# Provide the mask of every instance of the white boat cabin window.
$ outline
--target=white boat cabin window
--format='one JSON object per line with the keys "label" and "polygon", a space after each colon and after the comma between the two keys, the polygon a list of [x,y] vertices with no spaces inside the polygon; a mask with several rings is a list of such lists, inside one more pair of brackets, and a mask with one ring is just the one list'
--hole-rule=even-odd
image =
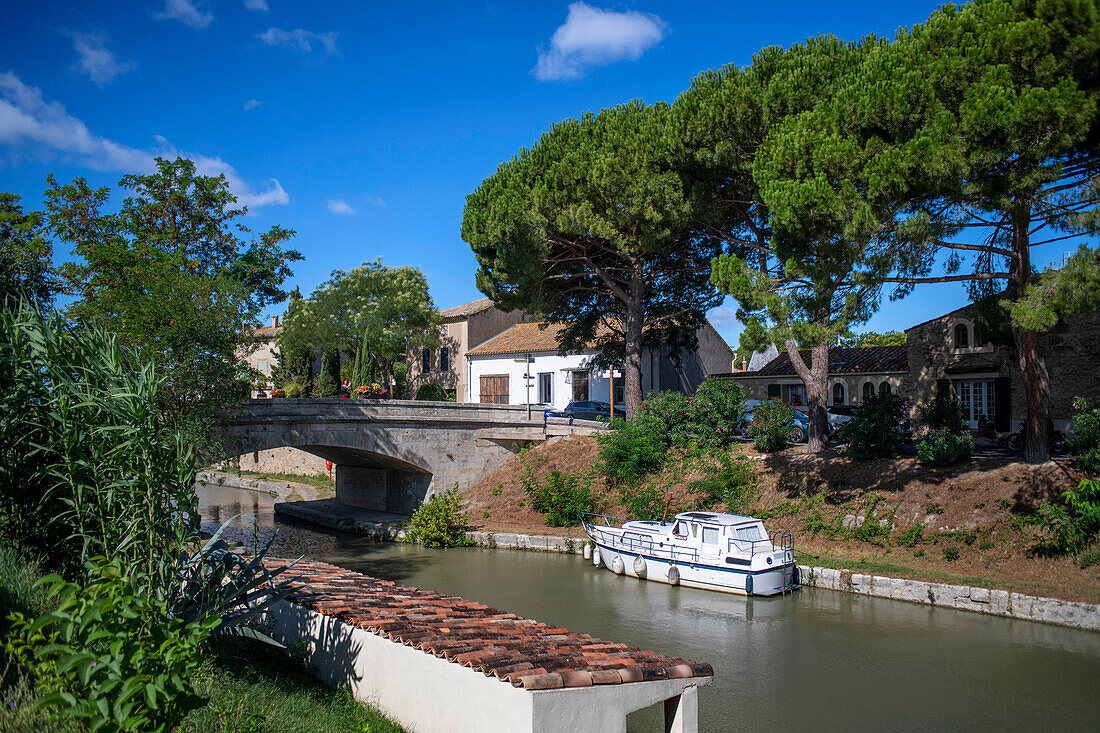
{"label": "white boat cabin window", "polygon": [[677,520],[672,529],[673,534],[679,537],[686,537],[687,533],[686,523]]}
{"label": "white boat cabin window", "polygon": [[746,541],[758,541],[766,539],[760,525],[754,524],[749,525],[744,525],[736,527],[736,539]]}
{"label": "white boat cabin window", "polygon": [[699,525],[695,524],[696,523],[691,523],[690,525],[693,537],[698,537],[698,533]]}
{"label": "white boat cabin window", "polygon": [[718,543],[719,530],[715,527],[703,526],[702,541],[704,544],[715,545],[715,547]]}

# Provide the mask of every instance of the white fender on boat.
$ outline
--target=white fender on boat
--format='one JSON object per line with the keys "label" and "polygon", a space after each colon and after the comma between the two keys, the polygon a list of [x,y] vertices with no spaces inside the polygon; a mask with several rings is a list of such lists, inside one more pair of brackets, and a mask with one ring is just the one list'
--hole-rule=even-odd
{"label": "white fender on boat", "polygon": [[583,550],[583,556],[585,560],[590,560],[592,553],[592,548],[589,543],[585,543]]}
{"label": "white fender on boat", "polygon": [[594,547],[591,554],[591,558],[594,566],[598,568],[601,564],[601,555],[600,551],[598,547]]}
{"label": "white fender on boat", "polygon": [[638,556],[634,559],[633,566],[635,573],[638,577],[643,578],[646,576],[646,562],[644,558],[640,556]]}
{"label": "white fender on boat", "polygon": [[668,580],[670,585],[679,585],[680,579],[680,574],[678,568],[674,566],[669,568],[668,575]]}
{"label": "white fender on boat", "polygon": [[622,574],[625,568],[621,556],[615,555],[610,564],[610,568],[614,573],[618,574]]}

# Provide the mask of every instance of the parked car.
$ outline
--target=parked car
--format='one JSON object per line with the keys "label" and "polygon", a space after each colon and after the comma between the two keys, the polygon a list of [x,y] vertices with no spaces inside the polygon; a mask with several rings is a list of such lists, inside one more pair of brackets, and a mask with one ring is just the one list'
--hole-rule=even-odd
{"label": "parked car", "polygon": [[572,419],[607,421],[611,420],[611,408],[610,403],[594,401],[576,401],[568,404],[564,410],[558,411],[545,411],[545,415],[551,417],[563,417]]}
{"label": "parked car", "polygon": [[[809,420],[807,416],[795,408],[791,424],[791,431],[789,435],[789,440],[794,443],[802,443],[808,441],[809,425]],[[753,411],[746,411],[741,419],[739,432],[746,437],[748,436],[748,426],[754,418]],[[758,400],[756,404],[761,403]]]}
{"label": "parked car", "polygon": [[850,405],[834,405],[827,408],[827,416],[830,432],[835,432],[842,424],[852,420],[858,407]]}

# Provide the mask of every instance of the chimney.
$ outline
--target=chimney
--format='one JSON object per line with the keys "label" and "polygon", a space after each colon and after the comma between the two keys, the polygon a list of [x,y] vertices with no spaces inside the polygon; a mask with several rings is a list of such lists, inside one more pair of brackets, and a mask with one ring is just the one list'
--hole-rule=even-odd
{"label": "chimney", "polygon": [[274,315],[273,317],[272,315],[272,326],[273,328],[277,328],[280,324],[280,320],[278,315]]}

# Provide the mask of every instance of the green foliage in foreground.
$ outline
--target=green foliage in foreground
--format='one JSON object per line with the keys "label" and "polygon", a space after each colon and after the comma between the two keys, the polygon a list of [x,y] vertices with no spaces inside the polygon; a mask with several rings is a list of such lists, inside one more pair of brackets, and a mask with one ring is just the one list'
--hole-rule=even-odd
{"label": "green foliage in foreground", "polygon": [[551,472],[544,483],[537,481],[532,474],[525,475],[523,481],[526,493],[531,497],[531,507],[545,515],[545,523],[551,527],[574,526],[580,523],[580,513],[598,511],[600,499],[592,490],[592,478],[588,475],[577,474],[555,470]]}
{"label": "green foliage in foreground", "polygon": [[1075,411],[1073,422],[1073,428],[1069,442],[1069,447],[1073,456],[1074,464],[1089,472],[1100,473],[1100,401],[1090,401],[1079,397],[1074,403]]}
{"label": "green foliage in foreground", "polygon": [[1039,554],[1049,555],[1066,554],[1079,555],[1095,539],[1100,531],[1100,479],[1083,479],[1076,488],[1063,493],[1063,504],[1055,503],[1044,504],[1039,511],[1038,524],[1047,536],[1036,549]]}
{"label": "green foliage in foreground", "polygon": [[205,706],[190,713],[178,730],[182,733],[308,733],[336,731],[354,733],[401,733],[401,727],[385,718],[375,709],[355,701],[347,691],[328,689],[299,662],[268,646],[247,640],[227,640],[220,643],[195,676],[196,688],[199,694],[209,699]]}
{"label": "green foliage in foreground", "polygon": [[447,396],[444,388],[436,384],[423,384],[418,389],[415,396],[415,400],[430,401],[447,401]]}
{"label": "green foliage in foreground", "polygon": [[204,703],[192,688],[191,677],[202,662],[202,645],[218,621],[214,617],[192,625],[170,618],[164,605],[152,599],[121,572],[118,566],[98,558],[90,573],[91,580],[83,587],[67,583],[55,574],[41,580],[59,606],[34,620],[16,616],[5,651],[31,676],[38,696],[32,707],[58,709],[65,717],[85,721],[92,730],[119,731],[170,731],[188,712]]}
{"label": "green foliage in foreground", "polygon": [[16,311],[0,310],[0,446],[0,525],[17,546],[35,558],[44,568],[78,580],[92,556],[108,556],[133,580],[147,589],[166,589],[181,548],[195,535],[196,500],[193,487],[195,474],[193,455],[178,432],[165,424],[159,409],[164,379],[149,362],[135,358],[115,337],[96,327],[79,326],[25,307]]}
{"label": "green foliage in foreground", "polygon": [[469,546],[472,542],[467,535],[469,521],[469,514],[464,508],[463,496],[456,483],[454,487],[448,489],[434,496],[418,508],[413,515],[410,522],[411,540],[429,547]]}

